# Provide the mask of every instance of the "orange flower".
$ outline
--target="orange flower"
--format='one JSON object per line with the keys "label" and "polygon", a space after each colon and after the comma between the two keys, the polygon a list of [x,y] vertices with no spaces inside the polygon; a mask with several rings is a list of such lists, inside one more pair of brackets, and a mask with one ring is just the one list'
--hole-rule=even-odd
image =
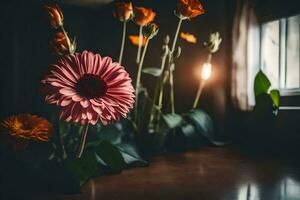
{"label": "orange flower", "polygon": [[134,15],[135,15],[133,20],[134,20],[135,23],[141,26],[144,26],[153,21],[156,15],[156,13],[151,9],[146,8],[142,7],[135,7],[134,10]]}
{"label": "orange flower", "polygon": [[72,46],[69,38],[62,32],[57,32],[54,39],[50,43],[51,46],[54,53],[58,55],[63,55],[70,54],[70,47],[68,46]]}
{"label": "orange flower", "polygon": [[178,6],[178,11],[181,16],[181,17],[188,18],[192,18],[205,13],[205,11],[201,3],[197,0],[179,0],[178,3],[177,8]]}
{"label": "orange flower", "polygon": [[11,116],[7,118],[0,123],[0,135],[5,136],[9,139],[7,141],[13,145],[14,149],[23,148],[27,146],[29,140],[33,140],[39,142],[46,142],[50,139],[49,138],[52,133],[52,125],[45,119],[34,115],[28,114],[20,114],[15,116]]}
{"label": "orange flower", "polygon": [[58,5],[54,4],[55,5],[46,5],[45,8],[48,13],[48,17],[51,25],[53,28],[57,28],[63,25],[63,14],[61,10]]}
{"label": "orange flower", "polygon": [[[138,46],[139,44],[139,36],[137,35],[130,35],[129,38],[132,44]],[[140,44],[144,47],[146,43],[146,38],[144,37],[142,37],[142,44]]]}
{"label": "orange flower", "polygon": [[197,38],[192,34],[186,33],[181,32],[180,37],[190,43],[194,43],[194,45],[197,41]]}
{"label": "orange flower", "polygon": [[132,19],[133,15],[133,10],[132,3],[130,2],[120,2],[115,4],[115,10],[113,12],[114,17],[118,19],[123,22]]}

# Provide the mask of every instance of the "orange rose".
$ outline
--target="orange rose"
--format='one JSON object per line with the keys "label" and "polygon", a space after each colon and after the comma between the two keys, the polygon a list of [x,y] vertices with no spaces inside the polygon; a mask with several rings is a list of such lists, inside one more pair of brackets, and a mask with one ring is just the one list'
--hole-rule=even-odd
{"label": "orange rose", "polygon": [[114,17],[118,19],[123,22],[132,19],[133,15],[133,10],[132,3],[130,2],[120,2],[115,4],[115,10],[113,12]]}
{"label": "orange rose", "polygon": [[65,55],[70,53],[70,47],[69,47],[71,44],[70,39],[68,37],[67,38],[63,32],[60,32],[56,33],[55,37],[51,43],[50,43],[52,48],[54,52],[55,53],[59,55]]}
{"label": "orange rose", "polygon": [[[129,38],[132,44],[138,46],[139,44],[139,36],[137,35],[130,35]],[[142,44],[140,45],[145,46],[146,42],[146,38],[144,37],[142,37]]]}
{"label": "orange rose", "polygon": [[63,14],[61,10],[58,5],[54,4],[56,5],[46,5],[45,8],[48,13],[49,20],[51,25],[53,28],[57,28],[63,25]]}
{"label": "orange rose", "polygon": [[192,18],[205,13],[205,11],[201,3],[197,0],[179,0],[178,3],[177,8],[178,6],[178,11],[181,16],[181,17],[188,18]]}
{"label": "orange rose", "polygon": [[135,15],[133,20],[134,20],[135,23],[141,26],[144,26],[153,21],[156,15],[156,13],[151,9],[146,8],[142,7],[135,7],[134,10],[134,15]]}
{"label": "orange rose", "polygon": [[180,37],[190,43],[194,43],[194,45],[197,41],[197,39],[193,34],[185,33],[182,32],[180,35]]}

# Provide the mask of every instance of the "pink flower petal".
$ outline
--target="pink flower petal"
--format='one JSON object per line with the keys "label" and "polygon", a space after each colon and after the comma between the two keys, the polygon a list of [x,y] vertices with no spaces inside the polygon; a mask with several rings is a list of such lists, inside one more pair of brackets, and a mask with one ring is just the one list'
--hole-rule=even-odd
{"label": "pink flower petal", "polygon": [[[85,50],[82,54],[76,53],[62,57],[56,64],[52,65],[49,74],[40,82],[44,85],[42,89],[46,96],[45,101],[51,104],[55,104],[60,107],[60,118],[68,122],[86,124],[88,123],[95,124],[100,120],[103,125],[106,125],[115,121],[120,120],[121,117],[126,117],[130,109],[133,107],[135,94],[129,74],[125,70],[119,63],[113,62],[110,57],[102,57],[98,54],[94,54]],[[98,78],[105,82],[107,87],[105,94],[98,91],[93,91],[93,87],[89,88],[89,83],[85,78],[96,77],[95,80]],[[81,91],[86,89],[88,91]]]}
{"label": "pink flower petal", "polygon": [[76,95],[76,91],[72,89],[68,88],[63,88],[59,90],[59,94],[60,93],[64,95],[71,96],[72,95]]}
{"label": "pink flower petal", "polygon": [[73,95],[72,98],[73,101],[78,102],[82,100],[84,98],[80,96],[76,94],[77,95]]}
{"label": "pink flower petal", "polygon": [[84,99],[80,101],[80,104],[85,108],[87,108],[90,104],[90,102],[86,99]]}

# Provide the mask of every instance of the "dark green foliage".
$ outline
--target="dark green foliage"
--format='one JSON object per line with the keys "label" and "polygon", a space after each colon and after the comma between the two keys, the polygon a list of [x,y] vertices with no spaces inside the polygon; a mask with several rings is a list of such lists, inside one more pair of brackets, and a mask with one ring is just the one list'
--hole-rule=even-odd
{"label": "dark green foliage", "polygon": [[182,125],[184,122],[184,120],[181,115],[169,113],[170,114],[167,114],[163,115],[163,117],[164,121],[169,129],[173,129],[177,127]]}
{"label": "dark green foliage", "polygon": [[169,129],[168,133],[165,139],[165,144],[168,151],[175,152],[181,152],[187,150],[198,148],[202,146],[211,144],[219,146],[226,144],[223,142],[218,142],[215,134],[213,122],[207,113],[202,110],[198,109],[194,109],[187,113],[182,116],[175,114],[165,114],[163,117],[165,123]]}
{"label": "dark green foliage", "polygon": [[216,139],[216,138],[214,130],[213,122],[209,115],[203,111],[199,109],[193,109],[195,110],[191,110],[186,116],[187,121],[188,121],[195,127],[195,131],[199,133],[213,143]]}
{"label": "dark green foliage", "polygon": [[96,148],[96,153],[99,157],[106,165],[110,170],[113,173],[117,173],[121,172],[125,165],[124,159],[123,158],[120,152],[115,146],[108,142],[103,140]]}

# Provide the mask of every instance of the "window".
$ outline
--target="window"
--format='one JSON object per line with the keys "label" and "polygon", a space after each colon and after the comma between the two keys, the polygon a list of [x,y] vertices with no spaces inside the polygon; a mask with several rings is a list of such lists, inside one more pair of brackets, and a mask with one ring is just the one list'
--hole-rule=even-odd
{"label": "window", "polygon": [[262,24],[260,29],[261,33],[260,54],[260,65],[262,69],[267,75],[271,81],[274,88],[279,88],[283,94],[289,94],[296,93],[300,94],[300,27],[300,15],[280,19],[268,22]]}

